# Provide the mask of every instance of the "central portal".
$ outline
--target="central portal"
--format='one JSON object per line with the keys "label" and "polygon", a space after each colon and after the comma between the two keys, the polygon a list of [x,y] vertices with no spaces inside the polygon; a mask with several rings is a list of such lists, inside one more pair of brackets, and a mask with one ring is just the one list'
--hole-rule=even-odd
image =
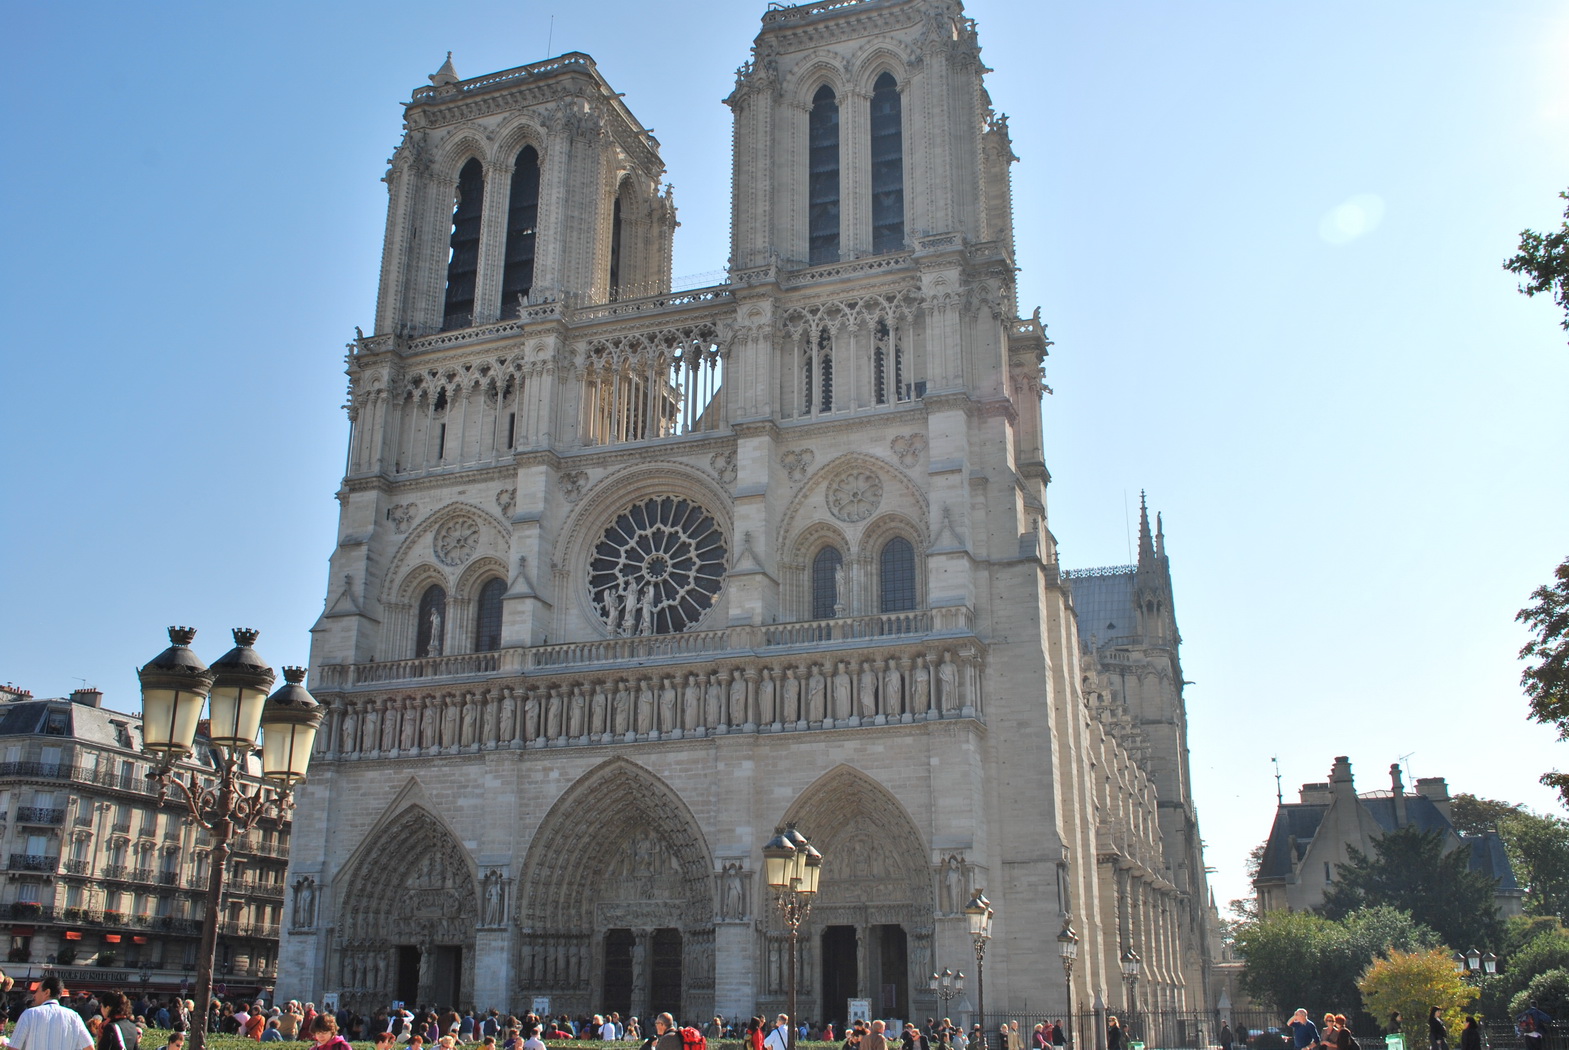
{"label": "central portal", "polygon": [[853,925],[835,925],[824,928],[821,941],[822,975],[822,1020],[834,1022],[838,1030],[844,1030],[847,1010],[847,1000],[859,997],[857,932]]}

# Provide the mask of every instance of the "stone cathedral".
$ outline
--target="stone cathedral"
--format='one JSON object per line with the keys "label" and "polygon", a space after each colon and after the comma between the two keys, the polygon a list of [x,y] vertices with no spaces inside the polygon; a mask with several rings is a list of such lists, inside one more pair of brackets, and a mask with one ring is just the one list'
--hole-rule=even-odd
{"label": "stone cathedral", "polygon": [[[349,344],[351,442],[324,613],[313,629],[312,690],[329,710],[296,817],[278,995],[373,1009],[393,1001],[551,1011],[750,1015],[784,1009],[789,937],[762,879],[762,844],[792,821],[825,856],[820,895],[800,934],[799,1015],[843,1021],[851,998],[883,1017],[966,1016],[976,963],[962,907],[981,888],[997,910],[984,973],[988,1009],[1061,1013],[1123,1004],[1120,957],[1141,956],[1140,1006],[1205,1011],[1213,919],[1189,778],[1182,680],[1164,538],[1143,519],[1137,565],[1067,571],[1047,525],[1042,419],[1044,328],[1015,303],[1008,120],[990,108],[976,28],[957,0],[833,0],[769,8],[733,91],[733,248],[724,284],[673,292],[669,267],[676,212],[657,141],[583,53],[462,80],[449,61],[405,104],[405,134],[388,171],[389,206],[374,330]],[[928,989],[928,976],[947,967],[972,974],[968,997],[944,1006]],[[1070,922],[1081,941],[1069,993],[1056,938]]]}

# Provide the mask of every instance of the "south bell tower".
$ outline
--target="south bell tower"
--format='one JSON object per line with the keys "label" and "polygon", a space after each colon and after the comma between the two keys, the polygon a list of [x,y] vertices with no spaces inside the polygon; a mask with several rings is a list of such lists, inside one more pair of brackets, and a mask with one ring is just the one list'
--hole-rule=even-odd
{"label": "south bell tower", "polygon": [[[513,1008],[548,996],[553,1011],[748,1015],[781,1011],[789,981],[785,933],[761,883],[761,846],[776,825],[795,820],[828,859],[796,977],[804,1016],[843,1019],[845,1000],[869,996],[883,1017],[940,1014],[926,975],[972,958],[962,907],[983,887],[999,913],[985,980],[992,1007],[1066,993],[1054,935],[1071,921],[1081,941],[1072,1010],[1120,997],[1119,956],[1134,947],[1146,961],[1145,1002],[1196,1007],[1207,1000],[1176,890],[1162,872],[1156,793],[1131,729],[1086,701],[1075,615],[1047,525],[1041,411],[1044,328],[1015,305],[1007,121],[990,108],[975,27],[955,0],[838,0],[769,10],[734,89],[733,245],[726,283],[672,292],[668,270],[675,212],[655,140],[581,53],[464,81],[448,63],[413,95],[389,176],[389,216],[374,333],[350,344],[352,441],[326,609],[314,629],[313,690],[331,709],[299,813],[289,880],[314,903],[293,908],[279,993],[373,1008],[394,999]],[[1145,895],[1117,891],[1105,870],[1121,860]]]}

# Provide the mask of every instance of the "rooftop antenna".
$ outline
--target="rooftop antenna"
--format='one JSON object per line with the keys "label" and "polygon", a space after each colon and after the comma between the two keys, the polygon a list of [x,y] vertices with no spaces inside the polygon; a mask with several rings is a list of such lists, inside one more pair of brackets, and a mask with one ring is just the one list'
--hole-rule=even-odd
{"label": "rooftop antenna", "polygon": [[1272,756],[1271,760],[1275,768],[1274,776],[1277,783],[1277,806],[1283,805],[1283,796],[1281,774],[1278,759],[1278,755]]}
{"label": "rooftop antenna", "polygon": [[1413,783],[1415,782],[1415,777],[1410,768],[1409,759],[1416,753],[1412,752],[1397,756],[1402,768]]}
{"label": "rooftop antenna", "polygon": [[1134,563],[1131,533],[1131,523],[1127,489],[1124,489],[1125,530],[1127,543],[1127,548],[1128,564]]}
{"label": "rooftop antenna", "polygon": [[553,41],[554,14],[550,16],[549,32],[547,38],[547,47],[545,59],[552,57]]}

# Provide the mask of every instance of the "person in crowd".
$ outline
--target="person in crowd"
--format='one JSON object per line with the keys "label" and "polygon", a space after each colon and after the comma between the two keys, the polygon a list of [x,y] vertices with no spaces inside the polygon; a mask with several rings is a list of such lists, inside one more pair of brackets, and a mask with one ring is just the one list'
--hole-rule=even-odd
{"label": "person in crowd", "polygon": [[1460,1050],[1482,1050],[1481,1030],[1475,1016],[1468,1015],[1465,1020],[1460,1039]]}
{"label": "person in crowd", "polygon": [[1228,1021],[1223,1022],[1218,1037],[1218,1043],[1220,1050],[1231,1050],[1234,1039],[1233,1033]]}
{"label": "person in crowd", "polygon": [[24,1011],[9,1039],[10,1045],[18,1050],[92,1050],[93,1040],[80,1015],[73,1010],[60,1004],[59,998],[64,988],[58,974],[48,973],[40,980],[34,994],[34,1006]]}
{"label": "person in crowd", "polygon": [[312,1004],[307,1004],[307,1009],[314,1015],[310,1027],[310,1036],[318,1050],[352,1050],[351,1044],[339,1033],[336,1020],[330,1013],[315,1014]]}
{"label": "person in crowd", "polygon": [[1124,1044],[1124,1033],[1118,1018],[1114,1016],[1109,1016],[1107,1024],[1107,1050],[1123,1050]]}
{"label": "person in crowd", "polygon": [[522,1050],[546,1050],[546,1046],[540,1038],[540,1030],[537,1024],[532,1024],[528,1029],[528,1038],[522,1042],[521,1046]]}
{"label": "person in crowd", "polygon": [[266,1042],[284,1041],[284,1037],[280,1029],[278,1017],[268,1017],[261,1035],[259,1041]]}
{"label": "person in crowd", "polygon": [[1449,1050],[1447,1028],[1439,1015],[1439,1010],[1438,1006],[1432,1006],[1429,1013],[1428,1024],[1428,1032],[1430,1043],[1430,1050]]}
{"label": "person in crowd", "polygon": [[871,1022],[869,1031],[862,1044],[862,1050],[888,1050],[888,1045],[885,1033],[886,1029],[885,1022],[879,1019]]}
{"label": "person in crowd", "polygon": [[1305,1008],[1298,1008],[1285,1026],[1291,1031],[1294,1050],[1306,1050],[1319,1042],[1319,1032],[1317,1027],[1310,1018]]}
{"label": "person in crowd", "polygon": [[654,1050],[684,1050],[684,1042],[674,1018],[669,1012],[657,1014],[654,1023],[655,1039]]}
{"label": "person in crowd", "polygon": [[790,1032],[790,1018],[785,1013],[777,1016],[775,1026],[767,1035],[764,1040],[765,1050],[788,1050],[791,1045]]}
{"label": "person in crowd", "polygon": [[256,1041],[260,1041],[267,1024],[268,1018],[265,1012],[259,1005],[252,1008],[241,1028],[241,1034]]}
{"label": "person in crowd", "polygon": [[118,991],[109,991],[104,994],[101,1001],[103,1014],[98,1035],[97,1050],[139,1050],[139,1039],[141,1031],[130,1018],[130,1005],[126,997]]}
{"label": "person in crowd", "polygon": [[185,1034],[182,1032],[171,1032],[169,1040],[160,1050],[184,1050]]}

